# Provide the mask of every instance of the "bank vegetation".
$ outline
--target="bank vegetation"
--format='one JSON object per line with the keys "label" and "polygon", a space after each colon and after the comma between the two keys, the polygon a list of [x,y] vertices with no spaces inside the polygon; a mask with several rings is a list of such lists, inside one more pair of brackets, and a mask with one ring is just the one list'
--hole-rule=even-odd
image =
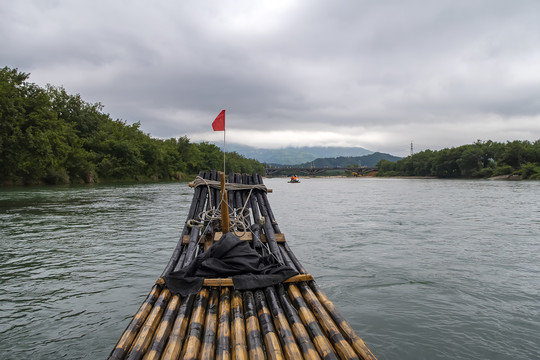
{"label": "bank vegetation", "polygon": [[540,139],[534,142],[517,140],[505,142],[483,141],[479,140],[473,144],[450,148],[446,148],[438,151],[426,150],[404,158],[396,162],[381,160],[378,164],[378,176],[431,176],[441,178],[489,178],[493,177],[531,179],[540,179]]}
{"label": "bank vegetation", "polygon": [[[119,119],[115,120],[105,113],[100,103],[88,103],[78,95],[68,94],[63,87],[48,86],[44,88],[28,81],[29,75],[4,66],[0,71],[0,185],[90,183],[105,181],[127,181],[170,180],[188,178],[202,170],[222,168],[223,153],[216,145],[205,143],[193,143],[186,137],[163,139],[154,138],[140,130],[140,123],[129,124]],[[227,171],[247,173],[264,173],[263,164],[233,152],[227,154]]]}

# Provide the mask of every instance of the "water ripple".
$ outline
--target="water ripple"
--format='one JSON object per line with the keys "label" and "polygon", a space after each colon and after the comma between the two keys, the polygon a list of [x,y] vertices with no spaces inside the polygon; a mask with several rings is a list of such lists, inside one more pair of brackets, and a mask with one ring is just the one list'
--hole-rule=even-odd
{"label": "water ripple", "polygon": [[[540,257],[539,225],[540,182],[516,182],[362,179],[306,179],[298,186],[291,186],[281,179],[267,179],[266,184],[275,191],[268,196],[278,222],[296,256],[380,359],[540,359],[537,336],[540,323]],[[178,240],[193,193],[186,184],[160,184],[0,189],[0,359],[34,358],[41,359],[63,358],[94,359],[106,357],[166,264]]]}

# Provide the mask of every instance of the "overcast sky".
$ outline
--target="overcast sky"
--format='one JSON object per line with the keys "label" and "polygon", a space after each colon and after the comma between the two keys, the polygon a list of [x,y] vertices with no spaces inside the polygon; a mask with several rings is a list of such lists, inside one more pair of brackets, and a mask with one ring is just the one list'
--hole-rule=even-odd
{"label": "overcast sky", "polygon": [[140,121],[142,131],[160,138],[187,136],[193,141],[220,141],[224,133],[212,131],[211,122],[222,109],[226,109],[227,141],[260,147],[280,147],[292,145],[356,146],[397,155],[408,155],[412,140],[416,151],[471,144],[477,140],[540,140],[540,1],[500,0],[404,1],[291,1],[221,1],[35,0],[0,1],[0,64],[31,74],[29,81],[41,85],[63,86],[69,94],[79,94],[86,102],[100,102],[112,118],[132,123]]}

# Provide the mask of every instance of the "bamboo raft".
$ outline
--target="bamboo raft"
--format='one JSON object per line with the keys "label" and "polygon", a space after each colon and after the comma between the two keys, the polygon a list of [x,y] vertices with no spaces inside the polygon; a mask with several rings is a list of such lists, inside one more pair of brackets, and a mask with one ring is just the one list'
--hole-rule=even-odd
{"label": "bamboo raft", "polygon": [[[320,289],[292,252],[276,221],[267,198],[267,191],[260,175],[230,174],[224,191],[220,194],[219,174],[214,171],[200,173],[192,185],[195,189],[187,220],[180,239],[165,269],[136,313],[109,356],[110,360],[137,359],[298,359],[377,359],[371,351]],[[206,278],[201,289],[197,293],[184,296],[171,293],[163,280],[167,275],[185,267],[229,230],[250,244],[261,255],[273,254],[279,262],[296,270],[299,274],[276,285],[252,290],[236,290],[230,278]],[[219,216],[214,216],[221,203],[229,206]],[[222,174],[221,185],[226,183]]]}

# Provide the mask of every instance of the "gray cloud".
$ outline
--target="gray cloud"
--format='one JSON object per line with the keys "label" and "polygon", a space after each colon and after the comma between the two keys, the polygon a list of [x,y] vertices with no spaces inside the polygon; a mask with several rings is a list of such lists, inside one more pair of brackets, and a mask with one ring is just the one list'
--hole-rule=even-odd
{"label": "gray cloud", "polygon": [[467,2],[445,1],[296,1],[214,1],[194,3],[163,1],[151,4],[143,1],[96,1],[90,2],[25,0],[0,4],[0,63],[32,74],[30,80],[39,84],[63,85],[69,93],[79,93],[86,101],[102,103],[113,118],[120,118],[129,122],[141,121],[143,130],[157,137],[187,136],[198,140],[220,138],[210,130],[210,123],[221,109],[227,109],[227,136],[233,140],[260,146],[276,146],[316,144],[362,146],[378,151],[407,152],[411,140],[433,149],[470,143],[478,139],[508,140],[540,138],[540,15],[540,3],[533,1],[483,1]]}

